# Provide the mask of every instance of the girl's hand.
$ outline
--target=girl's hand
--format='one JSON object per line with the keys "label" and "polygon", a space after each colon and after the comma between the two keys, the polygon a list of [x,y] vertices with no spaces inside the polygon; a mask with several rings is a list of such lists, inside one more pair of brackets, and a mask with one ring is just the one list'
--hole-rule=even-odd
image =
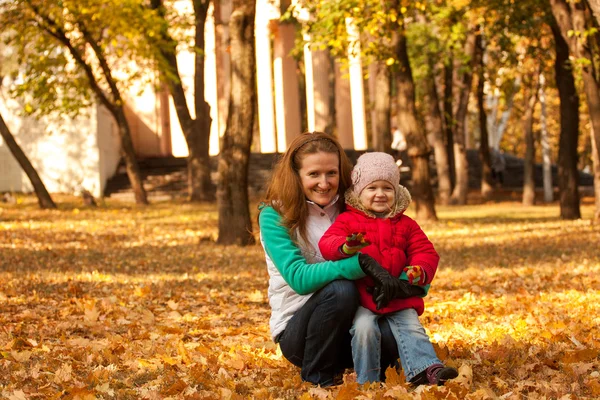
{"label": "girl's hand", "polygon": [[423,286],[425,284],[426,274],[420,266],[408,266],[403,269],[408,278],[408,281],[410,284]]}
{"label": "girl's hand", "polygon": [[346,237],[346,242],[342,246],[342,252],[347,255],[353,255],[361,249],[369,245],[371,243],[365,239],[366,233],[362,232],[357,233],[353,233]]}

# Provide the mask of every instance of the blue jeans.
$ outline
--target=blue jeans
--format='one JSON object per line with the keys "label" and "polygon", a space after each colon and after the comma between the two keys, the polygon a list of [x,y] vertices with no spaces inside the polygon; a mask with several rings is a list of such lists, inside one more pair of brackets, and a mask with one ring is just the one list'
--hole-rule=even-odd
{"label": "blue jeans", "polygon": [[381,331],[378,324],[379,319],[384,318],[388,321],[392,333],[396,340],[401,363],[407,381],[413,379],[416,375],[432,365],[441,362],[438,358],[432,345],[414,309],[408,309],[384,315],[376,314],[363,307],[358,307],[351,330],[352,340],[352,355],[358,383],[373,382],[380,380],[381,349]]}
{"label": "blue jeans", "polygon": [[[326,387],[333,385],[335,376],[344,372],[345,368],[353,368],[352,359],[350,329],[357,309],[359,296],[354,282],[345,280],[336,280],[314,293],[304,306],[295,313],[278,339],[282,353],[287,360],[301,368],[301,376],[303,380]],[[382,343],[388,346],[395,341],[390,329],[382,329]]]}

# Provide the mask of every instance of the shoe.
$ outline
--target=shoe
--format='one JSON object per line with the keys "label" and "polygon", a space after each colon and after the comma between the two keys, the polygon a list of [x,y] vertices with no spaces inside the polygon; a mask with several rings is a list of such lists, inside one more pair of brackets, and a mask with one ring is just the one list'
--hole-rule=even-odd
{"label": "shoe", "polygon": [[413,378],[410,382],[413,386],[418,386],[426,384],[431,385],[436,385],[441,386],[445,384],[448,380],[456,378],[458,376],[458,372],[455,368],[451,367],[446,367],[441,364],[433,364]]}
{"label": "shoe", "polygon": [[319,386],[323,388],[332,387],[338,386],[344,384],[344,379],[343,381],[344,373],[345,372],[337,372],[333,377],[331,381],[327,381],[323,383],[318,384]]}

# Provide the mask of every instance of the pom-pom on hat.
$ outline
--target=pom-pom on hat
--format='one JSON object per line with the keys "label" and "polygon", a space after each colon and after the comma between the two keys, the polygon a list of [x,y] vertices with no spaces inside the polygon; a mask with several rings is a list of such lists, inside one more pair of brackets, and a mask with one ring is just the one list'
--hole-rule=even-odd
{"label": "pom-pom on hat", "polygon": [[362,155],[358,158],[357,162],[352,171],[351,177],[353,186],[353,191],[358,196],[366,186],[375,181],[381,180],[386,181],[391,183],[395,190],[399,184],[400,180],[400,175],[394,159],[391,155],[381,152],[369,152]]}

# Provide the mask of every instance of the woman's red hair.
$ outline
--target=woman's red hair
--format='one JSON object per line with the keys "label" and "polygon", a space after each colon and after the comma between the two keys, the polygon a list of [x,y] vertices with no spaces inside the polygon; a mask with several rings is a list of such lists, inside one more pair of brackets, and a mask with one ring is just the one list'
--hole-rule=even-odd
{"label": "woman's red hair", "polygon": [[351,183],[351,175],[352,165],[340,144],[333,136],[322,132],[305,132],[294,139],[290,144],[287,150],[277,162],[267,189],[264,203],[272,206],[282,217],[284,226],[289,230],[293,238],[296,231],[306,240],[306,222],[308,215],[308,209],[304,192],[298,171],[302,165],[302,161],[307,155],[321,152],[337,154],[339,162],[339,178],[338,194],[340,198],[338,206],[342,212],[344,205],[344,193]]}

